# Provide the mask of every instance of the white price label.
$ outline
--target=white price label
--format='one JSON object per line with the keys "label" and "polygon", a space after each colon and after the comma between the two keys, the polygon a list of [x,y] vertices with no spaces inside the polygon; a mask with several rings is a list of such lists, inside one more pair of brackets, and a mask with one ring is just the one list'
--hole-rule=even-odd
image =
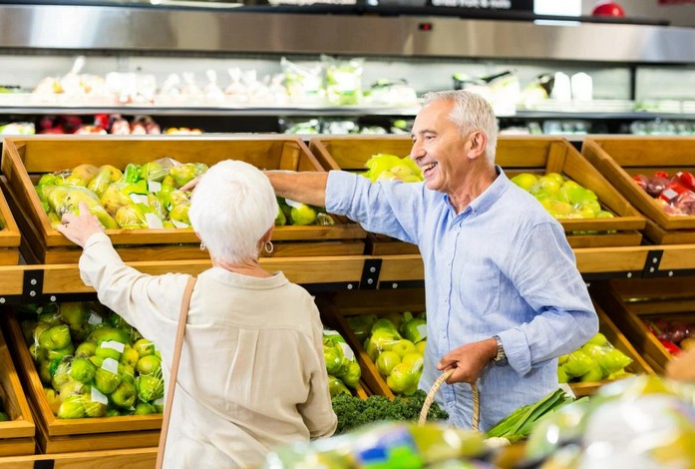
{"label": "white price label", "polygon": [[184,222],[182,222],[175,220],[171,220],[172,224],[177,228],[181,229],[182,228],[188,228],[190,225]]}
{"label": "white price label", "polygon": [[106,358],[103,362],[101,368],[112,373],[117,374],[118,372],[118,363],[119,362],[114,359],[110,358]]}
{"label": "white price label", "polygon": [[108,398],[103,394],[94,386],[91,389],[91,399],[93,402],[97,402],[102,404],[104,405],[108,405]]}
{"label": "white price label", "polygon": [[101,324],[103,322],[103,318],[99,315],[92,311],[88,319],[88,324],[93,325]]}
{"label": "white price label", "polygon": [[155,405],[163,406],[164,404],[164,398],[163,397],[156,399],[154,402]]}
{"label": "white price label", "polygon": [[344,356],[351,361],[353,361],[355,356],[354,353],[347,343],[341,342],[339,342],[340,347],[341,346]]}
{"label": "white price label", "polygon": [[150,213],[146,213],[145,216],[146,221],[150,229],[161,229],[163,228],[163,224],[160,218],[155,215],[156,214]]}
{"label": "white price label", "polygon": [[333,336],[338,335],[340,334],[336,331],[328,329],[324,329],[323,334],[325,336]]}
{"label": "white price label", "polygon": [[130,193],[129,197],[134,203],[138,204],[143,204],[147,206],[150,206],[149,201],[147,196],[134,193]]}
{"label": "white price label", "polygon": [[290,199],[285,199],[286,204],[290,207],[300,209],[303,204],[292,200]]}
{"label": "white price label", "polygon": [[147,185],[148,183],[148,190],[151,192],[156,193],[160,191],[162,187],[161,183],[160,183],[156,181],[148,180]]}
{"label": "white price label", "polygon": [[426,324],[421,324],[416,327],[416,328],[418,332],[422,339],[423,340],[427,339],[427,329]]}
{"label": "white price label", "polygon": [[100,344],[102,348],[106,348],[114,350],[120,353],[123,353],[124,349],[124,344],[116,341],[104,341]]}

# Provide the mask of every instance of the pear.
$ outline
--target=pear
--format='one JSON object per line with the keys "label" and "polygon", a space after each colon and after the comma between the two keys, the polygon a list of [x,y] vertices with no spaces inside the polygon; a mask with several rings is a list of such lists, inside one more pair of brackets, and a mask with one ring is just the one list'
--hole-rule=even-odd
{"label": "pear", "polygon": [[107,188],[100,198],[100,202],[107,212],[113,216],[115,216],[118,210],[122,207],[135,204],[127,195],[120,190],[125,186],[119,183],[112,183]]}
{"label": "pear", "polygon": [[74,186],[86,187],[98,173],[100,169],[95,166],[90,164],[83,164],[73,168],[71,174],[65,180],[65,184],[69,185]]}

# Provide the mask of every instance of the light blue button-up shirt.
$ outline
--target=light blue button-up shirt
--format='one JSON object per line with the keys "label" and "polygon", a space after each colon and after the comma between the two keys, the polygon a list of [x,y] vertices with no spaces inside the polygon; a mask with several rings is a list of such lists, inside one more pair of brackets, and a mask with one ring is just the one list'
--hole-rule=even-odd
{"label": "light blue button-up shirt", "polygon": [[[570,352],[581,346],[598,331],[598,320],[585,284],[576,268],[574,255],[568,244],[562,228],[532,196],[512,183],[498,166],[496,180],[461,213],[457,214],[446,194],[426,189],[424,183],[405,183],[385,181],[373,185],[367,178],[344,172],[333,171],[329,174],[326,197],[327,210],[358,222],[368,231],[384,234],[418,245],[424,260],[428,342],[420,388],[428,390],[440,374],[435,366],[445,354],[465,344],[499,335],[508,358],[508,366],[487,366],[478,383],[481,399],[481,429],[487,429],[521,406],[535,402],[558,387],[556,356]],[[436,399],[450,414],[450,421],[459,426],[470,427],[472,411],[472,397],[468,383],[457,383],[440,389]]]}

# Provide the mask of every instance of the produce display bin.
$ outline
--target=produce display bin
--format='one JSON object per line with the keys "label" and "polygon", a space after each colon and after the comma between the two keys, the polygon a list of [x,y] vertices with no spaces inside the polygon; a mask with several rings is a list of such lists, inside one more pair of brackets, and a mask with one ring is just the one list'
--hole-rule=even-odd
{"label": "produce display bin", "polygon": [[645,234],[655,244],[695,244],[695,215],[673,215],[666,213],[659,203],[636,184],[632,177],[640,174],[651,176],[660,171],[667,172],[671,176],[678,171],[695,172],[695,137],[671,137],[609,136],[584,139],[582,153],[611,183],[631,204],[642,212],[647,218]]}
{"label": "produce display bin", "polygon": [[[538,175],[557,172],[597,194],[601,207],[614,213],[615,218],[560,219],[571,247],[576,248],[624,246],[639,245],[642,239],[640,231],[645,228],[646,220],[567,140],[557,137],[521,137],[501,136],[498,140],[496,163],[502,167],[510,178],[524,171]],[[403,157],[409,155],[412,144],[410,137],[394,137],[353,136],[347,137],[315,137],[310,142],[310,149],[326,170],[340,169],[350,171],[365,171],[364,164],[375,153],[388,153]],[[373,255],[406,254],[417,252],[417,247],[403,243],[394,243],[392,239],[381,236],[373,236],[368,244],[369,253]]]}
{"label": "produce display bin", "polygon": [[55,416],[46,398],[38,372],[22,333],[19,322],[12,311],[6,311],[3,315],[4,325],[16,359],[21,378],[36,420],[37,428],[37,440],[42,453],[65,453],[92,450],[110,450],[131,448],[157,447],[159,439],[159,432],[162,422],[162,414],[121,416],[98,418],[60,419]]}
{"label": "produce display bin", "polygon": [[0,457],[11,456],[29,455],[34,454],[36,443],[34,438],[36,429],[27,399],[21,386],[19,377],[13,362],[4,336],[0,333],[0,383],[0,401],[5,412],[11,420],[0,423]]}
{"label": "produce display bin", "polygon": [[656,320],[674,321],[695,325],[695,294],[692,289],[692,281],[688,279],[650,279],[646,280],[620,281],[612,280],[605,288],[597,289],[594,296],[649,366],[659,374],[663,374],[668,363],[674,357],[654,334],[649,330],[645,320],[658,321]]}
{"label": "produce display bin", "polygon": [[[629,357],[632,361],[625,369],[627,372],[637,374],[654,374],[653,369],[637,351],[626,337],[606,313],[601,306],[594,302],[594,304],[599,320],[599,330],[615,348],[619,350]],[[569,386],[577,397],[595,394],[600,387],[609,381],[605,380],[598,382],[587,382],[569,383]]]}
{"label": "produce display bin", "polygon": [[377,316],[382,316],[392,313],[401,313],[407,311],[417,313],[425,311],[424,290],[420,289],[364,291],[347,293],[337,293],[329,304],[321,305],[323,315],[327,317],[326,324],[337,324],[336,328],[339,329],[354,352],[362,370],[362,380],[373,394],[385,396],[393,399],[395,395],[388,386],[364,348],[347,322],[347,317],[365,314],[373,314]]}
{"label": "produce display bin", "polygon": [[[40,137],[5,138],[2,159],[2,170],[7,179],[9,189],[22,213],[20,222],[34,261],[48,264],[77,262],[81,251],[52,227],[33,186],[41,174],[69,169],[84,163],[100,166],[108,163],[123,170],[128,163],[140,164],[168,156],[182,163],[195,162],[211,165],[230,158],[244,161],[263,169],[307,171],[323,171],[300,138],[286,136],[247,136],[212,138],[176,138],[84,137],[46,138]],[[283,256],[363,255],[366,234],[358,225],[339,220],[332,226],[285,226],[276,228],[273,237],[275,248],[271,256]],[[184,229],[106,230],[125,262],[145,259],[162,260],[197,259],[208,258],[208,253],[199,249],[200,242],[191,228]]]}
{"label": "produce display bin", "polygon": [[124,467],[131,469],[150,469],[156,466],[157,447],[145,448],[99,451],[90,451],[44,455],[0,457],[0,469],[31,469],[42,468],[69,469],[73,468],[86,469],[98,469]]}
{"label": "produce display bin", "polygon": [[0,195],[0,265],[17,265],[19,262],[19,249],[21,241],[21,235],[19,229],[11,212],[7,201],[2,193]]}

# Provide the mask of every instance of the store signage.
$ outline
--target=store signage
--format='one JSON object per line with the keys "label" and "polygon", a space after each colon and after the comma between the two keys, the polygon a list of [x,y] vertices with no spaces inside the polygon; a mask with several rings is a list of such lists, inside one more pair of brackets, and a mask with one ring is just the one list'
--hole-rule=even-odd
{"label": "store signage", "polygon": [[441,7],[452,7],[469,9],[488,10],[523,11],[533,12],[533,0],[428,0],[429,5]]}

